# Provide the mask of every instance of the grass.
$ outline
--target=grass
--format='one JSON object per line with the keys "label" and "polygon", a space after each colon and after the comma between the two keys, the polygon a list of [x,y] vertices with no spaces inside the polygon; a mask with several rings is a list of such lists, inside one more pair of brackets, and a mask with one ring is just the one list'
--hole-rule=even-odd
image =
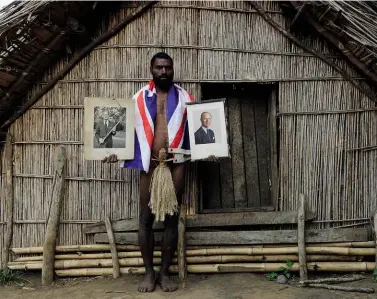
{"label": "grass", "polygon": [[0,269],[0,284],[4,284],[10,282],[19,282],[24,281],[17,273],[13,271],[8,268],[2,268],[4,269]]}

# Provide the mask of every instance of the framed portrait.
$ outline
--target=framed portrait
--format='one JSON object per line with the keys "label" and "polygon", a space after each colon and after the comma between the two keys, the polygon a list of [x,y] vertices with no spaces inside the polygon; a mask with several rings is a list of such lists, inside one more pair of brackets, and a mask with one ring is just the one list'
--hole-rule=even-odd
{"label": "framed portrait", "polygon": [[104,98],[86,97],[84,100],[84,156],[86,160],[101,160],[111,154],[116,154],[120,160],[130,160],[134,158],[134,133],[135,111],[135,105],[134,101],[130,100],[114,98]]}
{"label": "framed portrait", "polygon": [[223,100],[212,101],[197,103],[190,103],[187,107],[187,115],[189,130],[189,134],[191,154],[191,161],[206,159],[211,156],[222,157],[229,157],[229,152],[227,130],[225,113]]}

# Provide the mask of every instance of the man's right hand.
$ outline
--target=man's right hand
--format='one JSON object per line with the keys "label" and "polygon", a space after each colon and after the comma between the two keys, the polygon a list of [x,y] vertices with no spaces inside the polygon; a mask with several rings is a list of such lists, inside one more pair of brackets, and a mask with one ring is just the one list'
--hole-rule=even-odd
{"label": "man's right hand", "polygon": [[102,163],[113,163],[118,162],[118,159],[116,154],[111,154],[110,156],[106,157],[102,160]]}
{"label": "man's right hand", "polygon": [[101,145],[104,141],[104,139],[103,138],[99,138],[99,142]]}

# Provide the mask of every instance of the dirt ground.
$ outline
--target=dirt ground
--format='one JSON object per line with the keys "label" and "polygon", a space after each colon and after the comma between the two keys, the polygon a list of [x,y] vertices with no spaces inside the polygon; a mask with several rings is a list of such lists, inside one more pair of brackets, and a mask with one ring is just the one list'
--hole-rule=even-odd
{"label": "dirt ground", "polygon": [[[128,299],[133,298],[142,299],[146,298],[151,299],[158,299],[162,298],[173,299],[244,299],[248,298],[265,299],[319,299],[376,298],[376,293],[372,294],[367,294],[353,293],[316,289],[302,288],[297,285],[297,281],[293,281],[289,284],[279,284],[274,281],[268,281],[263,275],[246,273],[237,274],[197,275],[189,275],[188,282],[186,288],[180,288],[177,292],[171,293],[163,293],[158,285],[154,293],[141,294],[136,291],[137,285],[141,280],[142,276],[122,276],[121,278],[115,279],[108,277],[65,279],[60,279],[50,287],[42,287],[40,284],[40,273],[37,275],[29,275],[24,277],[29,281],[22,284],[9,284],[5,286],[0,286],[0,298],[9,299],[23,298],[32,299],[48,299],[52,298],[59,299],[67,298],[72,299]],[[348,283],[341,285],[347,286],[368,287],[373,288],[377,288],[377,283],[373,282],[371,274],[365,280]]]}

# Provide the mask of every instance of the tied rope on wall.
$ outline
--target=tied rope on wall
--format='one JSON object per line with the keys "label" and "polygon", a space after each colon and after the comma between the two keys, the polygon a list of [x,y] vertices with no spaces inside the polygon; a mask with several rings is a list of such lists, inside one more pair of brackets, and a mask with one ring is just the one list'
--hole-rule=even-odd
{"label": "tied rope on wall", "polygon": [[172,215],[178,212],[178,205],[177,198],[174,186],[173,180],[170,169],[166,163],[167,154],[165,149],[161,149],[159,152],[159,159],[158,157],[159,164],[154,171],[153,171],[149,188],[150,194],[150,199],[149,206],[152,212],[155,216],[156,221],[164,221],[166,215]]}

